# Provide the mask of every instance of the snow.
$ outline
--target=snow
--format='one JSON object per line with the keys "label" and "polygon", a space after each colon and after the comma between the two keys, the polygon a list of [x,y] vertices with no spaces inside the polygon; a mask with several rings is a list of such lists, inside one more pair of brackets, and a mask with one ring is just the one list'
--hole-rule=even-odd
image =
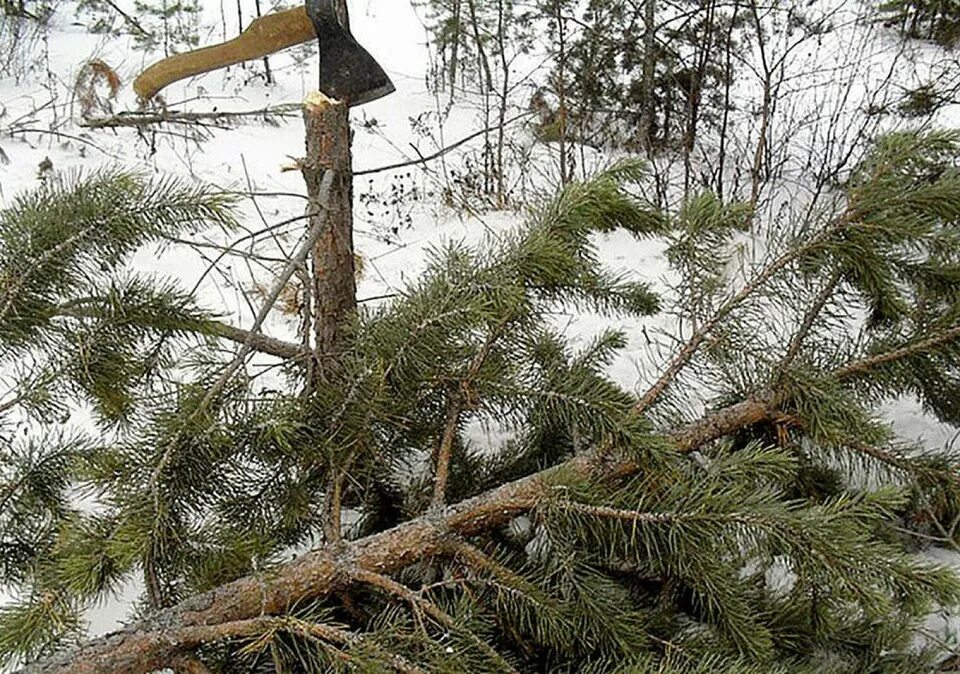
{"label": "snow", "polygon": [[[73,84],[83,62],[96,56],[119,72],[125,85],[113,110],[136,109],[130,83],[139,71],[159,56],[136,51],[130,39],[88,34],[71,16],[71,5],[61,5],[48,40],[36,42],[37,64],[22,64],[19,75],[0,80],[1,125],[8,131],[0,141],[5,164],[0,165],[0,205],[7,205],[16,193],[38,186],[38,165],[48,157],[57,172],[123,163],[149,173],[170,173],[235,190],[263,193],[303,193],[299,172],[281,170],[303,151],[302,124],[297,115],[274,126],[250,122],[227,130],[208,130],[202,144],[158,130],[140,137],[134,129],[90,130],[78,126]],[[901,44],[891,35],[853,24],[859,10],[854,3],[834,0],[820,3],[842,30],[802,45],[784,73],[783,109],[772,129],[774,139],[790,138],[791,145],[772,149],[783,153],[784,184],[793,186],[765,201],[766,214],[797,207],[797,198],[809,190],[812,148],[825,138],[848,132],[860,104],[874,97]],[[396,83],[398,93],[355,110],[354,166],[360,171],[426,155],[483,127],[482,116],[468,101],[449,108],[446,96],[431,93],[426,86],[430,57],[422,19],[410,2],[394,0],[355,0],[350,3],[353,31]],[[440,197],[445,183],[479,147],[478,139],[422,169],[407,168],[356,179],[357,244],[365,268],[358,287],[360,299],[391,295],[423,269],[426,249],[447,240],[472,240],[505,230],[519,222],[518,214],[447,208]],[[170,108],[196,110],[249,110],[282,103],[298,103],[317,81],[317,58],[301,63],[292,51],[269,58],[277,83],[265,86],[260,63],[234,67],[175,84],[162,94]],[[133,261],[138,270],[176,277],[188,289],[201,280],[200,299],[239,325],[248,324],[260,298],[252,291],[257,284],[269,284],[272,270],[252,269],[240,258],[231,258],[222,275],[206,274],[207,262],[190,249],[173,247],[161,251],[145,251]],[[671,349],[649,340],[679,332],[674,318],[666,315],[643,321],[602,321],[596,316],[564,315],[556,320],[577,342],[611,324],[627,332],[629,345],[610,368],[613,379],[641,393]],[[659,242],[638,242],[620,231],[597,239],[602,258],[613,268],[638,271],[658,289],[667,291],[670,279]],[[914,401],[896,401],[884,409],[902,436],[938,447],[953,441],[955,431],[931,420]],[[243,217],[251,230],[303,214],[304,202],[295,197],[262,195],[243,203]],[[736,151],[748,158],[757,133],[758,79],[747,75],[737,81],[737,100],[744,102],[735,121],[745,130]],[[931,46],[911,45],[911,57],[897,64],[900,81],[915,84],[923,73],[942,67],[942,54]],[[133,582],[114,600],[90,614],[92,634],[117,628],[138,591]],[[203,43],[222,40],[221,5],[205,3]],[[266,333],[290,339],[296,328],[294,320],[275,311],[265,326]],[[524,133],[516,132],[517,142],[534,155],[530,173],[549,171],[549,159]],[[279,232],[275,245],[289,252],[301,230],[299,221]],[[536,73],[536,58],[518,59],[518,82]],[[956,635],[960,630],[960,618],[946,617],[934,628]],[[938,560],[960,566],[959,556],[938,550]],[[731,170],[729,179],[744,194],[744,176]],[[845,96],[842,84],[855,74],[860,84]],[[591,152],[586,157],[588,165],[601,165],[607,156]],[[539,177],[523,175],[523,189],[535,189]],[[226,16],[226,32],[236,34],[236,15]],[[771,53],[782,52],[791,41],[769,43]],[[246,17],[253,16],[253,1],[241,0]],[[518,110],[526,104],[518,94]]]}

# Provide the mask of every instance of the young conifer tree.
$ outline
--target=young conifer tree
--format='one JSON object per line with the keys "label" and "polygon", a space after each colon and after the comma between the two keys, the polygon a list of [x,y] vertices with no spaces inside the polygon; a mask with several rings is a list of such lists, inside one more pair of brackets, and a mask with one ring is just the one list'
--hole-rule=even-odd
{"label": "young conifer tree", "polygon": [[[124,271],[135,248],[185,231],[233,225],[230,203],[208,191],[112,171],[49,185],[0,214],[0,357],[16,382],[4,399],[0,496],[0,581],[13,600],[0,608],[0,657],[31,672],[612,672],[923,672],[937,654],[912,642],[927,613],[960,600],[957,575],[913,554],[931,538],[955,547],[960,492],[955,461],[948,453],[921,452],[896,438],[877,410],[884,401],[910,393],[943,420],[960,423],[960,135],[900,133],[881,138],[826,207],[798,212],[792,226],[770,235],[763,258],[732,276],[728,242],[756,218],[752,207],[701,194],[669,216],[645,205],[630,190],[646,176],[639,162],[620,163],[585,182],[572,182],[511,234],[434,250],[425,273],[394,301],[358,312],[333,382],[307,387],[301,347],[218,323],[195,299],[163,282]],[[550,318],[559,306],[639,320],[658,310],[677,312],[688,326],[659,376],[639,395],[610,381],[604,370],[626,337],[610,330],[574,350]],[[595,235],[618,229],[663,240],[683,292],[657,298],[638,275],[611,272],[598,261]],[[84,613],[132,578],[143,584],[136,620],[119,633],[84,642]],[[285,360],[290,385],[266,388],[213,349],[226,338]],[[80,406],[93,410],[96,426],[80,432],[65,417]],[[476,444],[477,423],[503,430],[501,444]],[[708,413],[695,408],[693,391],[712,400]]]}

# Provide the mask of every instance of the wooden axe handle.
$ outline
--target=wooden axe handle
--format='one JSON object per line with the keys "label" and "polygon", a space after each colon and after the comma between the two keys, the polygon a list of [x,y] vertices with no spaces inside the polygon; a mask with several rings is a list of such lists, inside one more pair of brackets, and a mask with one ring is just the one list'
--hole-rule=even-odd
{"label": "wooden axe handle", "polygon": [[141,100],[149,100],[165,87],[179,80],[204,73],[238,63],[263,57],[294,45],[317,39],[313,25],[302,5],[296,8],[266,15],[255,20],[238,37],[223,43],[168,57],[150,66],[139,75],[134,83],[134,89]]}

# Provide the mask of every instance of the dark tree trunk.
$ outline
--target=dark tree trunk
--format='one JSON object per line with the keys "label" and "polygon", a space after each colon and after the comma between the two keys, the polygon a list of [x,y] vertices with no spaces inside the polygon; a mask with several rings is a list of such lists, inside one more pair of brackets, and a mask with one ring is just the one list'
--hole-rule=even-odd
{"label": "dark tree trunk", "polygon": [[690,82],[687,99],[687,119],[683,142],[685,191],[690,190],[691,172],[691,156],[695,147],[700,108],[703,92],[703,83],[706,76],[707,68],[714,49],[714,25],[715,3],[711,1],[706,4],[705,11],[705,22],[703,34],[699,41],[698,47],[697,62],[691,73]]}
{"label": "dark tree trunk", "polygon": [[[265,56],[264,55],[263,60],[265,72],[265,81],[267,85],[273,84],[273,79],[269,61],[269,57]],[[258,18],[262,16],[260,0],[255,0],[255,5],[256,13]]]}
{"label": "dark tree trunk", "polygon": [[453,37],[451,43],[451,57],[449,71],[450,96],[452,102],[455,95],[456,84],[459,68],[459,59],[461,36],[461,14],[462,0],[455,0],[453,5],[452,14],[453,29],[452,27]]}
{"label": "dark tree trunk", "polygon": [[644,9],[644,22],[642,80],[642,105],[640,125],[640,140],[643,147],[649,154],[652,150],[652,132],[654,121],[654,108],[653,93],[656,62],[655,37],[655,0],[645,0]]}
{"label": "dark tree trunk", "polygon": [[556,90],[558,97],[558,112],[557,119],[559,143],[560,180],[562,185],[566,186],[573,178],[569,154],[567,139],[568,111],[566,85],[566,67],[567,63],[565,21],[562,10],[562,2],[558,1],[555,7],[555,18],[557,22],[558,53],[557,60],[557,69]]}

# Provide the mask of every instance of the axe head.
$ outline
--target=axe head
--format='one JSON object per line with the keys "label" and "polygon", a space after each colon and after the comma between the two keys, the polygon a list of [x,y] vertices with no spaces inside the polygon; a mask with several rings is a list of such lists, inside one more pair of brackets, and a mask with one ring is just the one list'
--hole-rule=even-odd
{"label": "axe head", "polygon": [[319,41],[320,55],[320,90],[328,96],[346,102],[350,107],[361,105],[383,97],[395,91],[393,83],[378,63],[339,21],[332,0],[305,0],[306,11],[312,22]]}

